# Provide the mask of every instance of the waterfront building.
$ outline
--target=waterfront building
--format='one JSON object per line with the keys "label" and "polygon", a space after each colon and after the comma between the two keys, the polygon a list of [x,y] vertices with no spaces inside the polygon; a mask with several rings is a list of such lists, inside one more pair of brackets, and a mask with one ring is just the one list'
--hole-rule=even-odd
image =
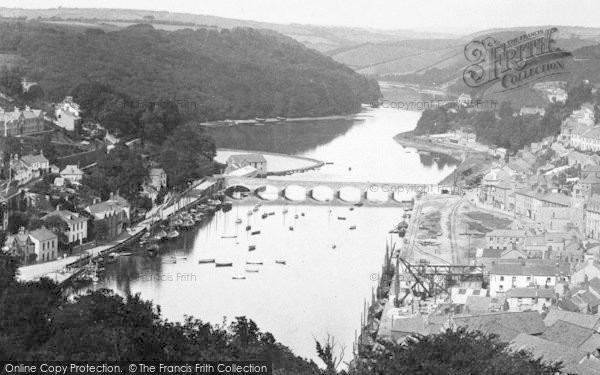
{"label": "waterfront building", "polygon": [[34,245],[34,251],[37,257],[37,260],[42,262],[56,259],[58,256],[58,238],[56,234],[49,230],[44,227],[33,231],[29,232],[29,236]]}
{"label": "waterfront building", "polygon": [[250,166],[257,170],[257,174],[261,176],[266,176],[267,172],[267,162],[264,156],[260,154],[235,154],[237,155],[232,155],[226,160],[227,167],[225,170],[225,174],[238,169],[242,168],[246,166]]}
{"label": "waterfront building", "polygon": [[51,217],[57,217],[67,224],[68,230],[64,234],[66,235],[68,243],[82,244],[83,240],[87,238],[88,234],[88,218],[84,217],[77,213],[72,212],[67,210],[60,210],[58,206],[56,210],[44,216],[45,217],[41,218],[45,220]]}
{"label": "waterfront building", "polygon": [[112,239],[117,237],[130,225],[130,211],[131,207],[128,201],[117,194],[111,193],[110,198],[106,201],[88,206],[85,210],[89,212],[94,216],[96,220],[104,221],[107,225],[107,238]]}

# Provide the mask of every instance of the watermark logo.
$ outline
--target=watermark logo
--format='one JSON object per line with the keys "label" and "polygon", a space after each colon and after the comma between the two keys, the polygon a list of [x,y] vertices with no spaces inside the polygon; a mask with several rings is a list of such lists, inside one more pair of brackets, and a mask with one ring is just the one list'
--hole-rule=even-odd
{"label": "watermark logo", "polygon": [[543,29],[521,35],[505,42],[501,42],[491,37],[475,40],[466,45],[464,51],[465,57],[470,64],[463,72],[463,79],[466,85],[473,88],[481,87],[487,84],[493,84],[500,83],[503,91],[513,90],[546,77],[568,73],[565,67],[565,58],[573,56],[572,54],[557,47],[553,36],[558,30],[557,28]]}

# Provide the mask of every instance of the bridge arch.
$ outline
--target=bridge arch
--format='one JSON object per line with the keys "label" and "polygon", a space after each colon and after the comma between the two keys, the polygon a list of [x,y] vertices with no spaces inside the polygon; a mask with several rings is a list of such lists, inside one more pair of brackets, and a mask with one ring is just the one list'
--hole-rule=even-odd
{"label": "bridge arch", "polygon": [[234,185],[227,187],[225,190],[225,194],[229,197],[233,199],[242,199],[246,197],[252,193],[251,189],[246,186],[242,185]]}
{"label": "bridge arch", "polygon": [[276,187],[272,185],[265,185],[258,187],[255,191],[256,195],[260,198],[264,200],[273,201],[279,198],[279,189]]}
{"label": "bridge arch", "polygon": [[368,189],[366,195],[367,200],[371,203],[384,203],[388,201],[389,197],[388,192],[386,192],[380,189],[374,190]]}
{"label": "bridge arch", "polygon": [[306,198],[307,193],[306,188],[298,185],[288,185],[284,190],[284,197],[289,200],[294,201],[304,201]]}
{"label": "bridge arch", "polygon": [[310,193],[311,197],[315,200],[321,202],[329,202],[333,200],[334,196],[334,190],[330,187],[322,185],[320,185],[313,188]]}
{"label": "bridge arch", "polygon": [[345,186],[341,188],[340,187],[338,194],[340,199],[343,201],[350,203],[359,203],[362,199],[363,191],[358,188],[350,186]]}

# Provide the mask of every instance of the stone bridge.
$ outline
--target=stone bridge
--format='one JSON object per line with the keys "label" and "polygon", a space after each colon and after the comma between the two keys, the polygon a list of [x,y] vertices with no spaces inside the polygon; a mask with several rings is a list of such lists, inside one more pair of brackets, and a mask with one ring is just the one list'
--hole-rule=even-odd
{"label": "stone bridge", "polygon": [[438,194],[443,192],[444,188],[438,185],[408,184],[401,184],[372,182],[317,181],[236,177],[222,176],[224,188],[228,196],[238,200],[253,195],[265,201],[274,201],[282,199],[289,201],[309,203],[338,203],[355,204],[359,203],[382,204],[405,204],[412,201],[419,194],[425,194],[429,193]]}

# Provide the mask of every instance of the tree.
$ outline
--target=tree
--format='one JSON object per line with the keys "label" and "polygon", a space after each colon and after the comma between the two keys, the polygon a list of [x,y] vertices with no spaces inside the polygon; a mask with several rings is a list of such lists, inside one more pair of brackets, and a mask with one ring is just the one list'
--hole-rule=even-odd
{"label": "tree", "polygon": [[159,158],[161,165],[165,170],[168,176],[171,185],[177,187],[185,187],[187,182],[200,178],[212,172],[213,168],[213,159],[216,154],[216,147],[214,141],[207,135],[199,124],[195,122],[189,122],[176,128],[173,133],[163,144],[161,148]]}
{"label": "tree", "polygon": [[98,162],[96,170],[88,177],[83,180],[85,185],[98,192],[105,197],[107,193],[117,191],[129,200],[133,200],[137,196],[146,177],[147,173],[140,155],[132,151],[124,145],[118,144],[110,153],[103,156]]}
{"label": "tree", "polygon": [[104,220],[93,220],[93,227],[95,234],[95,235],[94,239],[98,241],[104,241],[108,238],[109,230],[108,223]]}
{"label": "tree", "polygon": [[534,359],[532,355],[523,351],[511,351],[507,343],[499,341],[497,336],[485,334],[478,331],[469,331],[462,327],[455,330],[448,330],[439,334],[409,338],[404,345],[385,341],[379,341],[380,348],[361,348],[354,367],[350,369],[350,375],[397,374],[513,374],[551,374],[558,373],[562,365],[558,363],[543,363],[538,359]]}

